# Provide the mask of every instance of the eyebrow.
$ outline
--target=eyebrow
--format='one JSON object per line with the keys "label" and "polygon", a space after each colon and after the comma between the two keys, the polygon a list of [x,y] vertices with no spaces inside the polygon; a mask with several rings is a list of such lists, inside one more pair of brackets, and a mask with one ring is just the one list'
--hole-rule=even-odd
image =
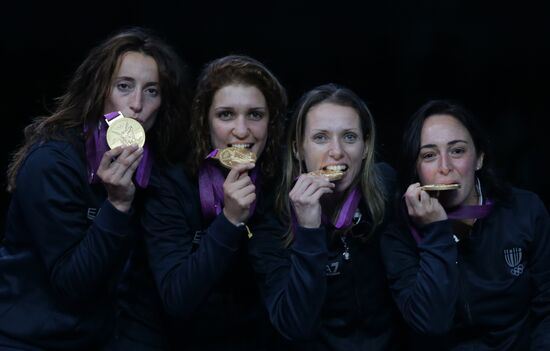
{"label": "eyebrow", "polygon": [[[131,77],[125,76],[120,76],[115,78],[115,80],[119,81],[120,80],[126,80],[134,82],[136,81],[136,79]],[[160,82],[156,81],[150,81],[152,82],[148,82],[144,85],[147,86],[156,85],[160,85]]]}
{"label": "eyebrow", "polygon": [[[450,146],[454,145],[458,143],[463,143],[468,144],[468,142],[464,140],[458,139],[457,140],[453,140],[447,143],[448,146]],[[435,148],[438,146],[435,144],[425,144],[420,147],[420,149],[429,148]]]}
{"label": "eyebrow", "polygon": [[[218,106],[213,109],[215,110],[221,110],[234,109],[234,106]],[[259,107],[251,107],[248,109],[253,110],[267,110],[267,107],[257,106]]]}
{"label": "eyebrow", "polygon": [[[345,129],[341,131],[343,132],[357,132],[360,130],[357,128],[348,128],[350,129]],[[325,129],[312,129],[311,132],[327,132],[331,130]]]}

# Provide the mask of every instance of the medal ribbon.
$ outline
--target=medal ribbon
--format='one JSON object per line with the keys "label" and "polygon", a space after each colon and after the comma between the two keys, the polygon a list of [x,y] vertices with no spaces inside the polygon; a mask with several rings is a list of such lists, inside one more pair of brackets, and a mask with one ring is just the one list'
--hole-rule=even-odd
{"label": "medal ribbon", "polygon": [[[86,154],[88,167],[89,181],[90,184],[100,183],[101,181],[97,175],[97,171],[104,153],[109,150],[106,139],[106,136],[108,125],[106,121],[109,121],[120,115],[120,112],[112,112],[104,115],[104,119],[100,121],[98,126],[94,128],[91,136],[86,139]],[[147,142],[143,147],[143,156],[134,175],[135,184],[142,188],[146,188],[148,184],[152,166],[152,157]],[[84,130],[85,135],[88,131],[89,127],[85,125]]]}
{"label": "medal ribbon", "polygon": [[[492,201],[488,199],[486,203],[482,205],[478,205],[460,206],[452,210],[447,212],[448,218],[452,220],[471,219],[478,219],[487,217],[491,212],[494,205]],[[408,224],[411,234],[418,244],[422,239],[422,237],[410,220],[408,218]],[[404,210],[406,212],[406,204]]]}
{"label": "medal ribbon", "polygon": [[[218,154],[218,149],[215,149],[206,156],[199,168],[199,190],[202,213],[208,220],[214,218],[222,212],[224,204],[224,199],[223,184],[225,180],[225,176],[220,168],[219,162],[213,159]],[[257,184],[258,173],[257,166],[250,171],[250,177],[253,184]],[[255,212],[256,202],[255,200],[251,205],[250,211],[251,215]],[[256,194],[258,199],[258,188],[256,185]]]}
{"label": "medal ribbon", "polygon": [[[346,197],[341,207],[335,216],[330,220],[328,215],[323,212],[321,218],[323,225],[331,225],[337,229],[347,228],[352,222],[353,217],[358,207],[359,202],[361,198],[361,193],[360,188],[356,186]],[[296,216],[294,210],[291,205],[291,217],[292,225],[295,232],[296,227],[297,229],[298,224]]]}

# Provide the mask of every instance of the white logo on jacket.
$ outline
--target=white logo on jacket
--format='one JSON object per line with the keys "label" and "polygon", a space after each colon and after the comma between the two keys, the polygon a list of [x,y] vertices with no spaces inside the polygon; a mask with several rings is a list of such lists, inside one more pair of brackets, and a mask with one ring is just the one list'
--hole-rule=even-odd
{"label": "white logo on jacket", "polygon": [[100,208],[88,208],[87,213],[87,218],[90,220],[94,220],[96,218],[100,211]]}
{"label": "white logo on jacket", "polygon": [[522,274],[525,266],[521,264],[522,258],[522,249],[517,247],[516,248],[508,249],[504,250],[504,257],[507,264],[510,268],[511,275],[518,276]]}
{"label": "white logo on jacket", "polygon": [[334,262],[326,264],[326,276],[332,276],[339,275],[340,273],[339,269],[338,271],[339,266],[339,262],[337,261]]}

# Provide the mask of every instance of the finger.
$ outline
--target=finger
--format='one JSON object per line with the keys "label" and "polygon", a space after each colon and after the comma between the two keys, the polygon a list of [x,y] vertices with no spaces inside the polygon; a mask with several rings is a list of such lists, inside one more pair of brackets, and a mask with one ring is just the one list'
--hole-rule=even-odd
{"label": "finger", "polygon": [[98,169],[107,169],[113,161],[113,159],[117,158],[123,151],[123,147],[119,146],[104,153],[100,162]]}
{"label": "finger", "polygon": [[112,182],[119,182],[124,176],[128,172],[129,168],[133,166],[137,159],[141,158],[143,154],[143,149],[139,148],[137,149],[133,147],[125,147],[123,151],[111,165],[112,177]]}
{"label": "finger", "polygon": [[424,190],[420,190],[420,203],[425,206],[430,203],[430,199],[433,198]]}
{"label": "finger", "polygon": [[415,214],[415,207],[411,202],[410,198],[409,197],[405,197],[405,203],[407,208],[407,212],[409,216],[414,216]]}
{"label": "finger", "polygon": [[243,188],[239,189],[238,189],[228,195],[232,198],[238,201],[239,200],[251,194],[255,194],[256,189],[254,185],[249,185]]}
{"label": "finger", "polygon": [[418,198],[419,187],[420,189],[420,183],[414,183],[410,185],[409,185],[404,195],[404,196],[408,196],[410,197],[417,196]]}
{"label": "finger", "polygon": [[317,189],[316,190],[310,197],[311,199],[312,200],[316,202],[319,202],[321,197],[326,194],[333,193],[333,189],[325,187],[321,187]]}
{"label": "finger", "polygon": [[407,205],[407,207],[409,211],[409,215],[416,215],[421,211],[425,205],[421,201],[421,196],[422,190],[418,187],[420,186],[412,186],[414,187],[409,187],[405,196],[405,201]]}
{"label": "finger", "polygon": [[241,198],[239,203],[241,207],[248,209],[250,208],[252,204],[256,199],[256,194],[253,192],[244,196]]}
{"label": "finger", "polygon": [[226,178],[226,182],[228,181],[232,183],[233,183],[238,179],[242,169],[243,169],[243,165],[237,165],[230,170]]}
{"label": "finger", "polygon": [[239,178],[246,177],[250,176],[249,175],[249,173],[255,166],[255,164],[253,163],[246,163],[238,166],[243,166],[241,167],[243,168],[239,167]]}
{"label": "finger", "polygon": [[310,190],[314,191],[316,188],[326,186],[330,187],[334,187],[335,185],[331,182],[326,177],[307,174],[305,174],[300,177],[302,180],[300,184],[302,186],[296,190],[298,190],[304,192],[308,189],[313,186],[315,188]]}
{"label": "finger", "polygon": [[132,178],[135,173],[135,172],[143,158],[143,153],[136,158],[133,162],[126,170],[122,175],[121,178],[121,183],[126,184],[130,183]]}
{"label": "finger", "polygon": [[333,184],[329,182],[326,182],[317,180],[313,180],[305,190],[304,188],[303,195],[309,197],[310,197],[320,189],[331,189],[333,188]]}
{"label": "finger", "polygon": [[306,175],[301,175],[297,180],[292,189],[289,195],[292,195],[297,196],[301,194],[308,185],[309,187],[310,181],[311,183],[311,178],[304,176]]}
{"label": "finger", "polygon": [[242,174],[247,172],[255,167],[255,164],[253,163],[241,163],[243,164],[238,164],[233,167],[232,168],[228,175],[228,178],[230,174],[236,178],[237,178]]}
{"label": "finger", "polygon": [[232,183],[230,179],[228,179],[224,182],[223,187],[224,194],[230,194],[249,186],[255,188],[255,185],[254,185],[249,177],[244,177],[246,178],[239,179],[233,182]]}

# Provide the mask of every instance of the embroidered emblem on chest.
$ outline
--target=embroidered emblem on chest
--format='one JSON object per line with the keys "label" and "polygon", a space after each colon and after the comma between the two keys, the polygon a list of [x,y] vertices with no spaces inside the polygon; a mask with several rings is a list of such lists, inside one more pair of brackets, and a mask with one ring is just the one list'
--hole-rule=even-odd
{"label": "embroidered emblem on chest", "polygon": [[507,264],[510,269],[510,273],[515,276],[518,276],[522,274],[524,270],[524,265],[521,263],[522,259],[522,248],[517,248],[508,249],[504,250],[504,257]]}
{"label": "embroidered emblem on chest", "polygon": [[339,264],[341,264],[337,261],[333,262],[331,262],[326,264],[325,273],[326,271],[326,276],[335,276],[340,274],[339,268]]}

